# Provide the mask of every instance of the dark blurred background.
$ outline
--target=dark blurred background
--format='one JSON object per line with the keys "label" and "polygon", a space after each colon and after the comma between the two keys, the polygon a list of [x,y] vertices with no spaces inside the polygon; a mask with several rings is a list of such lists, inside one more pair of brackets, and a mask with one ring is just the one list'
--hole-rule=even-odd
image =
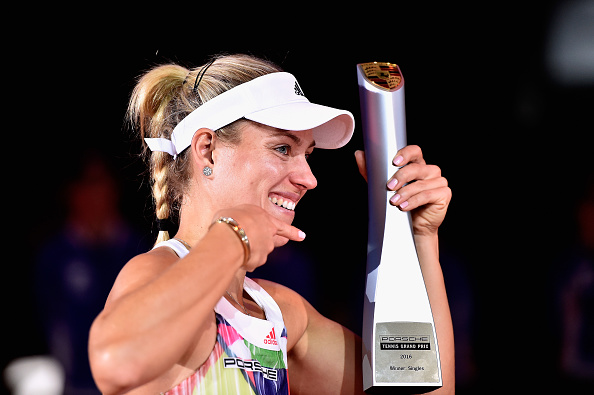
{"label": "dark blurred background", "polygon": [[[363,148],[355,64],[383,60],[399,64],[406,82],[408,143],[421,145],[427,162],[439,165],[453,190],[453,199],[440,235],[443,267],[456,331],[458,393],[492,393],[549,390],[565,393],[594,387],[594,169],[592,158],[594,91],[594,0],[568,1],[454,3],[396,2],[334,7],[326,11],[294,4],[254,12],[253,7],[208,10],[197,4],[179,5],[180,9],[151,7],[126,16],[117,9],[39,9],[12,14],[22,23],[4,34],[3,59],[5,111],[4,152],[4,251],[2,285],[3,334],[1,344],[0,370],[18,358],[52,354],[60,362],[67,379],[64,393],[90,393],[84,347],[89,324],[98,313],[118,270],[130,257],[151,247],[156,234],[146,166],[138,157],[140,141],[123,122],[128,98],[138,76],[151,66],[173,61],[194,68],[216,53],[249,53],[270,59],[295,75],[310,101],[353,111],[358,128],[352,141],[340,151],[316,151],[311,164],[319,184],[298,207],[295,224],[307,233],[307,241],[275,251],[261,273],[301,291],[321,312],[360,333],[367,231],[366,185],[358,173],[353,152]],[[10,384],[5,371],[4,393]]]}

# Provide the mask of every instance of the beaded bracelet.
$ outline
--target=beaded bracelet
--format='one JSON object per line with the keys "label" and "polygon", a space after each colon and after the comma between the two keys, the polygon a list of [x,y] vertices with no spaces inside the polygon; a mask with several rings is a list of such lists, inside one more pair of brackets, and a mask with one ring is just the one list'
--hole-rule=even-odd
{"label": "beaded bracelet", "polygon": [[235,231],[239,238],[242,243],[244,250],[244,260],[243,264],[245,265],[249,259],[251,251],[249,241],[247,236],[244,230],[239,225],[236,220],[230,217],[220,217],[211,224],[211,226],[217,223],[226,223]]}

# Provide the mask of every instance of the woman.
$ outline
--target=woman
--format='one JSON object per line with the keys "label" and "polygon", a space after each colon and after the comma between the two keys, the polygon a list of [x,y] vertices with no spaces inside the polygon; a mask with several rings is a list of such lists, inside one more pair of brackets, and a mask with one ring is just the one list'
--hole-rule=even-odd
{"label": "woman", "polygon": [[[318,184],[306,161],[314,148],[337,148],[349,142],[354,126],[351,113],[309,103],[294,77],[271,63],[245,55],[223,56],[202,67],[191,71],[176,65],[158,66],[143,76],[133,92],[129,113],[151,151],[150,159],[157,218],[161,226],[170,215],[179,215],[179,229],[173,240],[162,230],[153,249],[132,259],[120,272],[103,311],[96,319],[90,331],[89,352],[94,377],[100,389],[107,394],[130,392],[139,394],[226,393],[267,394],[288,393],[288,370],[292,394],[343,394],[362,393],[360,339],[350,331],[320,315],[308,302],[291,290],[269,281],[248,279],[245,274],[264,264],[270,251],[291,241],[302,241],[306,234],[291,225],[299,200]],[[453,338],[448,306],[437,252],[437,230],[445,215],[451,194],[437,167],[425,165],[420,148],[408,146],[397,153],[394,164],[407,165],[387,181],[388,188],[397,192],[392,202],[403,210],[413,210],[415,239],[436,322],[444,384],[440,391],[453,391]],[[361,173],[365,176],[363,152],[355,154]]]}

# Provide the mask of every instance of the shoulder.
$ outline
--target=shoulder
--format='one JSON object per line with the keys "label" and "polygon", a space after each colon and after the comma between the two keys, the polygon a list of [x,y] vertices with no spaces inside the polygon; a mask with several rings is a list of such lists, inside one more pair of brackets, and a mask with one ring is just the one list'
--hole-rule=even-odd
{"label": "shoulder", "polygon": [[287,330],[288,338],[288,342],[287,346],[289,350],[298,342],[306,331],[311,311],[313,308],[301,295],[287,287],[271,281],[260,279],[252,279],[259,285],[269,294],[280,307]]}
{"label": "shoulder", "polygon": [[303,302],[307,303],[303,297],[296,292],[289,288],[285,286],[268,280],[260,279],[253,279],[254,283],[255,282],[267,292],[276,302],[281,307],[287,307],[291,310],[295,309],[295,308],[299,309],[303,307]]}
{"label": "shoulder", "polygon": [[124,266],[118,275],[106,303],[106,307],[126,294],[135,290],[148,283],[157,277],[178,260],[180,259],[169,247],[160,247],[134,257]]}

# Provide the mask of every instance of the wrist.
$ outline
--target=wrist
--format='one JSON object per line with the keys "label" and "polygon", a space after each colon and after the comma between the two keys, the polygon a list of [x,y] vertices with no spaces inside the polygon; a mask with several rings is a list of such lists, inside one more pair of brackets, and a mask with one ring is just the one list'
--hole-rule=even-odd
{"label": "wrist", "polygon": [[243,266],[247,263],[250,257],[251,253],[250,245],[249,240],[245,232],[238,223],[237,221],[230,217],[221,216],[213,222],[210,226],[211,229],[215,225],[220,224],[228,227],[228,229],[232,230],[239,239],[243,249],[243,253],[244,257],[243,262]]}
{"label": "wrist", "polygon": [[223,223],[214,223],[209,228],[207,236],[211,248],[217,251],[217,255],[221,258],[225,257],[225,261],[233,262],[233,267],[229,268],[234,271],[241,268],[245,258],[245,253],[241,244],[237,241],[237,237],[227,224]]}
{"label": "wrist", "polygon": [[416,244],[417,243],[428,244],[434,245],[432,244],[438,244],[438,240],[439,238],[437,233],[422,233],[418,234],[416,232],[413,236]]}
{"label": "wrist", "polygon": [[439,261],[439,240],[437,234],[425,234],[421,235],[415,234],[414,239],[417,253],[422,266],[426,262]]}

